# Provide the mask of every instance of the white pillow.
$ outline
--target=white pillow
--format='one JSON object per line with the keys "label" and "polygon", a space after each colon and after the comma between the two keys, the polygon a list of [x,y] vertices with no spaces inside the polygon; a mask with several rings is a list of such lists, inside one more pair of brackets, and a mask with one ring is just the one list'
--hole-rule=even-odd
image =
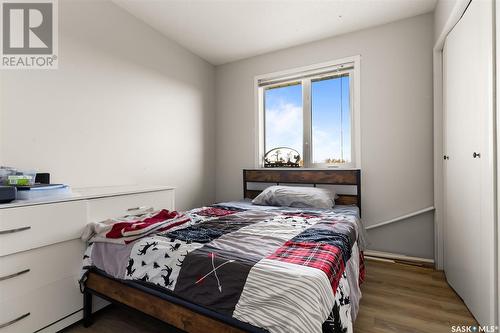
{"label": "white pillow", "polygon": [[261,205],[293,207],[310,208],[325,208],[323,209],[333,208],[335,204],[334,199],[336,194],[326,189],[311,187],[281,186],[272,186],[267,188],[254,199],[252,200],[252,204]]}

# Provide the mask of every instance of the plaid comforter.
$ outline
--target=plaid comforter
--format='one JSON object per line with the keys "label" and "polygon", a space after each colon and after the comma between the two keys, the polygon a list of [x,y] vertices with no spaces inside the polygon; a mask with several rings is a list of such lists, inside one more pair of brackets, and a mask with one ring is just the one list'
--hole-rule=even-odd
{"label": "plaid comforter", "polygon": [[[151,213],[147,216],[114,220],[100,233],[86,233],[86,237],[90,242],[84,257],[84,271],[96,267],[119,279],[136,280],[159,286],[192,302],[272,332],[353,332],[352,323],[357,312],[357,303],[360,297],[359,284],[363,277],[362,255],[357,246],[359,227],[357,215],[332,210],[264,209],[247,209],[227,204],[195,209],[181,214],[164,211]],[[139,232],[141,238],[131,240],[130,236],[138,233],[134,230],[151,230]],[[116,242],[120,237],[119,229],[123,229],[124,242]],[[152,228],[151,220],[161,224]]]}

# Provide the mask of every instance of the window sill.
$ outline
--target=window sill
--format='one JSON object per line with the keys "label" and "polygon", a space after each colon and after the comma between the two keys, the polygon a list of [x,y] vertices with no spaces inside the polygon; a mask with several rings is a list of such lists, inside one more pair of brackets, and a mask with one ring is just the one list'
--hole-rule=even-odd
{"label": "window sill", "polygon": [[333,166],[331,167],[314,167],[310,168],[300,167],[275,167],[277,168],[269,167],[263,167],[245,168],[245,170],[285,170],[290,171],[297,170],[295,171],[308,170],[360,170],[360,168],[354,167],[349,167]]}

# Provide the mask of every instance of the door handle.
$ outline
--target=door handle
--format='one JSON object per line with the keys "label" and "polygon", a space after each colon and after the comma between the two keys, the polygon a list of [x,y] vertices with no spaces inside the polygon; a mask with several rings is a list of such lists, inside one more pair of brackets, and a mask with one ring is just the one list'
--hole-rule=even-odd
{"label": "door handle", "polygon": [[473,158],[480,158],[480,153],[474,152],[473,154]]}

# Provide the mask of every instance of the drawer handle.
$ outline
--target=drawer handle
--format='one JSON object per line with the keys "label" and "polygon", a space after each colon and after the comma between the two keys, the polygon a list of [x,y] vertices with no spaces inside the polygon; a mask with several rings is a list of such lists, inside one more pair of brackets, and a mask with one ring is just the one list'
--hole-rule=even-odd
{"label": "drawer handle", "polygon": [[31,314],[28,312],[8,322],[1,324],[0,325],[0,329],[3,328],[7,327],[29,316]]}
{"label": "drawer handle", "polygon": [[30,269],[27,269],[20,271],[16,273],[8,275],[1,277],[0,276],[0,281],[6,280],[22,275],[27,273],[30,272]]}
{"label": "drawer handle", "polygon": [[128,208],[127,211],[130,212],[134,211],[143,210],[153,209],[153,207],[141,206],[138,207]]}
{"label": "drawer handle", "polygon": [[24,231],[31,229],[31,226],[25,226],[27,227],[22,227],[13,229],[3,230],[0,231],[0,235],[2,234],[6,234],[19,232]]}

